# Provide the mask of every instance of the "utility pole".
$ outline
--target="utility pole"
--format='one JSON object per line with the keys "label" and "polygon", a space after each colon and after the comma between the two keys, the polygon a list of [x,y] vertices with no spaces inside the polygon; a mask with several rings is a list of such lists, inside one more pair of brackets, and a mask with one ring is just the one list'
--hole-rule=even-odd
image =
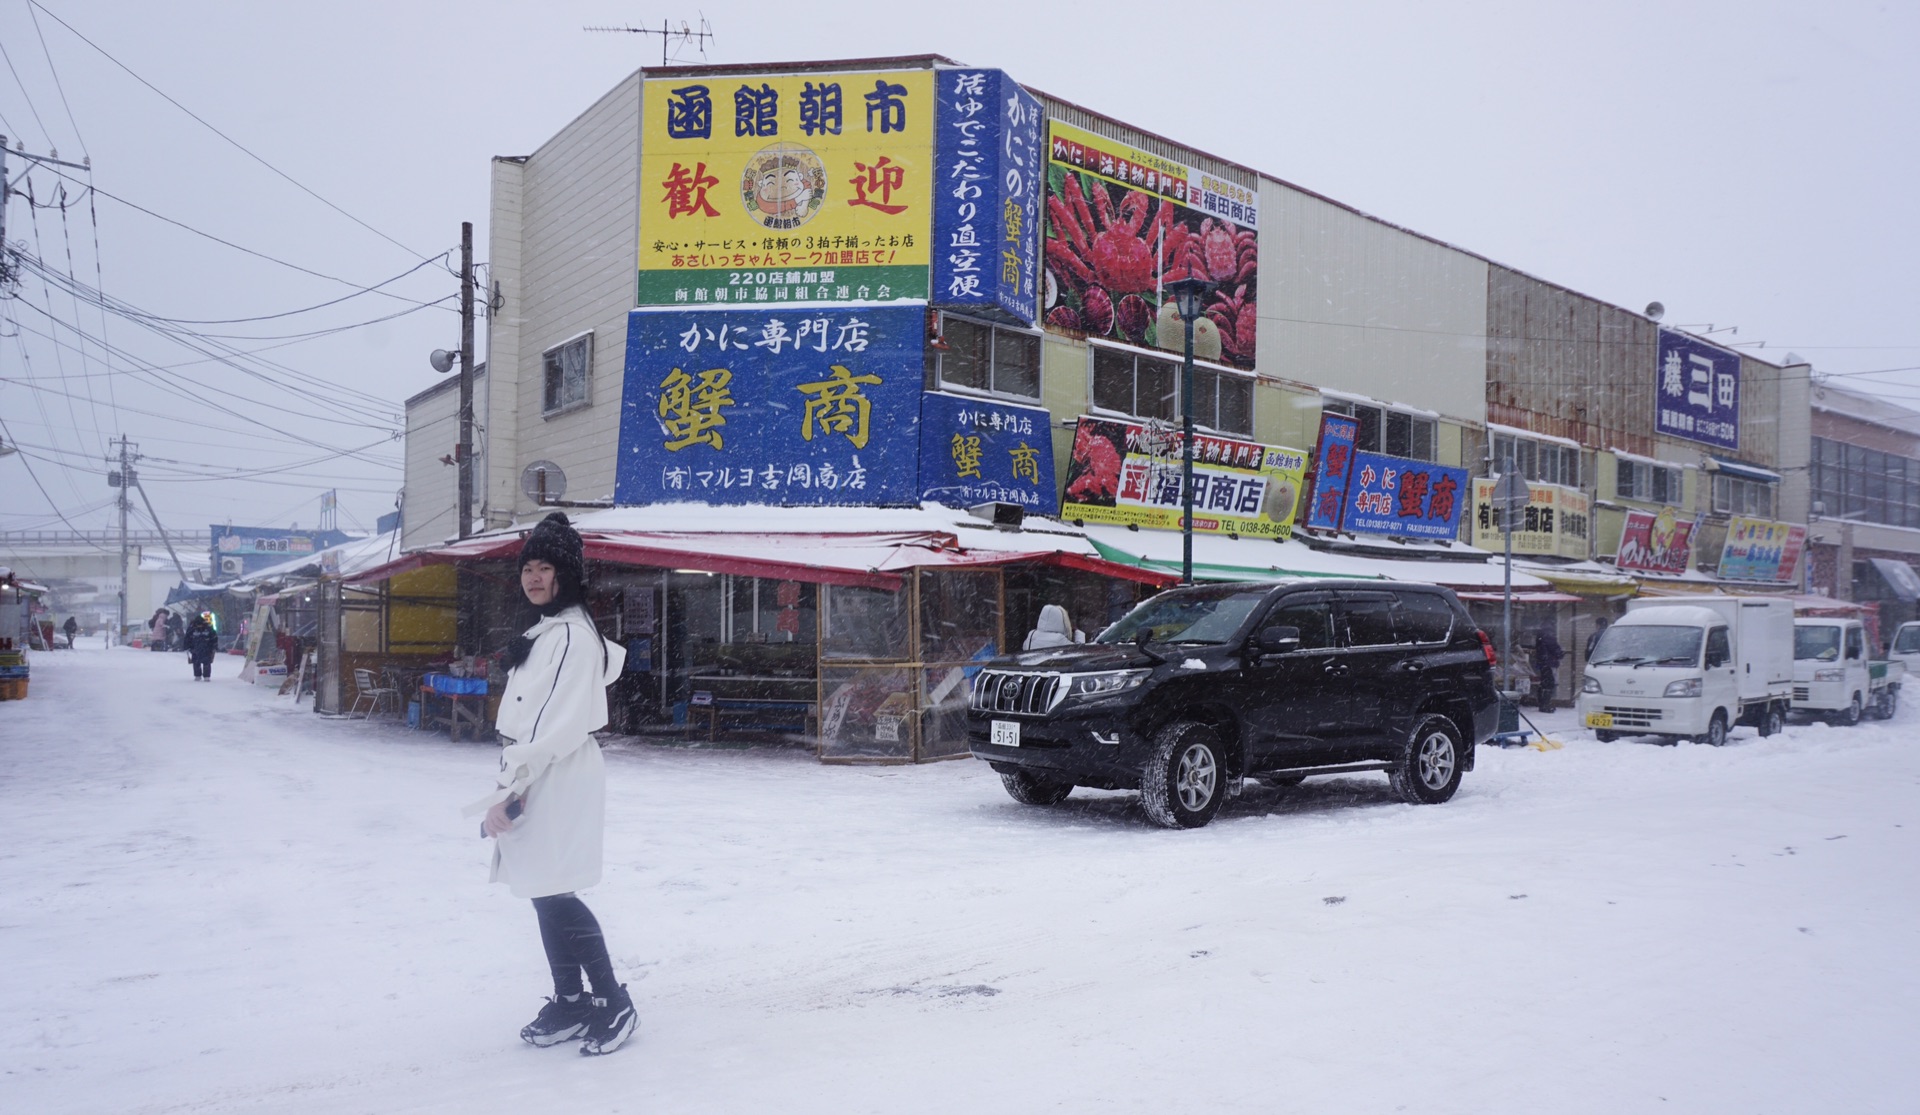
{"label": "utility pole", "polygon": [[118,495],[121,582],[118,597],[118,624],[114,641],[116,645],[125,638],[128,620],[129,578],[128,568],[130,557],[128,534],[129,499],[126,492],[131,474],[130,447],[123,434],[117,441],[119,449],[119,471],[109,476],[110,483],[119,488]]}
{"label": "utility pole", "polygon": [[60,160],[52,152],[47,156],[36,155],[20,150],[9,152],[7,148],[8,137],[0,134],[0,285],[12,279],[12,270],[5,251],[6,237],[6,208],[10,193],[10,184],[6,172],[6,162],[9,154],[16,155],[31,162],[50,164],[80,170],[90,170],[90,158],[82,163],[76,163]]}
{"label": "utility pole", "polygon": [[473,447],[472,443],[473,377],[475,350],[475,329],[473,247],[473,226],[471,222],[462,222],[460,315],[461,319],[459,413],[459,440],[456,453],[458,463],[459,511],[458,538],[465,539],[471,534],[473,498]]}

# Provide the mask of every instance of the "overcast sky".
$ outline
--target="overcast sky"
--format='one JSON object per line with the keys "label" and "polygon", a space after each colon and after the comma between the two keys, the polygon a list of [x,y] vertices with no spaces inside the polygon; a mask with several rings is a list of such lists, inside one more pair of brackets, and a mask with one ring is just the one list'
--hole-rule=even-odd
{"label": "overcast sky", "polygon": [[[1680,323],[1777,360],[1793,350],[1842,382],[1920,407],[1920,223],[1913,200],[1920,139],[1920,5],[1865,3],[1265,3],[1050,5],[1014,2],[895,6],[822,0],[800,7],[716,0],[667,9],[606,0],[419,2],[336,0],[324,4],[0,0],[0,130],[35,153],[93,162],[91,199],[76,171],[63,212],[50,171],[31,175],[38,209],[19,196],[7,207],[7,240],[124,306],[113,314],[28,274],[0,320],[0,419],[24,452],[0,459],[0,529],[63,527],[48,498],[76,525],[105,528],[114,520],[101,457],[122,431],[149,457],[141,476],[167,526],[315,524],[322,490],[340,489],[343,527],[371,526],[400,487],[399,404],[436,381],[426,353],[458,342],[451,297],[460,221],[473,220],[484,259],[489,157],[528,153],[635,68],[660,61],[658,38],[584,32],[584,26],[706,17],[714,33],[705,60],[732,63],[930,53],[1008,70],[1017,80],[1565,286],[1636,310],[1657,298]],[[311,307],[399,277],[380,292],[272,320],[210,325]],[[216,346],[264,352],[220,363]]]}

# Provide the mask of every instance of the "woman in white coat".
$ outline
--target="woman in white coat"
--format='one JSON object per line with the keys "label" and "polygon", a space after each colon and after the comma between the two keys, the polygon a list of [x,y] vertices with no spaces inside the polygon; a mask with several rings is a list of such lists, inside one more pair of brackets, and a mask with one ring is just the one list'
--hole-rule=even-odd
{"label": "woman in white coat", "polygon": [[509,673],[495,725],[504,742],[496,790],[469,809],[486,811],[482,832],[494,840],[491,878],[534,904],[556,992],[520,1035],[531,1044],[545,1046],[582,1037],[582,1054],[605,1054],[621,1047],[638,1021],[625,987],[617,982],[598,920],[574,892],[596,884],[601,878],[606,779],[600,749],[590,733],[608,723],[606,686],[620,676],[625,650],[601,638],[586,611],[584,554],[581,538],[562,513],[542,520],[529,535],[520,554],[521,586],[538,619],[508,647]]}

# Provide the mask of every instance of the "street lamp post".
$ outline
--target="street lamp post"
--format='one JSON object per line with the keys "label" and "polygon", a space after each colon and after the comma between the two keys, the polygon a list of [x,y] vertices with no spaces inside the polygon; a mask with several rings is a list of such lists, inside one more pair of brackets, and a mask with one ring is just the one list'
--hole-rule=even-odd
{"label": "street lamp post", "polygon": [[1195,321],[1201,316],[1206,297],[1217,285],[1201,278],[1187,277],[1164,284],[1165,293],[1174,299],[1184,326],[1184,354],[1181,377],[1182,413],[1182,530],[1183,540],[1182,585],[1192,585],[1193,483],[1193,342]]}

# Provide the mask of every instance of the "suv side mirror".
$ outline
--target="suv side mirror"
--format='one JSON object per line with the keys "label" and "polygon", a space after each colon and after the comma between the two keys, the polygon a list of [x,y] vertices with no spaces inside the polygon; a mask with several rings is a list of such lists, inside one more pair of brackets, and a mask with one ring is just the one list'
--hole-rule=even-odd
{"label": "suv side mirror", "polygon": [[1286,653],[1299,649],[1300,641],[1300,631],[1296,626],[1268,626],[1260,631],[1256,641],[1259,650],[1263,653],[1275,654]]}

